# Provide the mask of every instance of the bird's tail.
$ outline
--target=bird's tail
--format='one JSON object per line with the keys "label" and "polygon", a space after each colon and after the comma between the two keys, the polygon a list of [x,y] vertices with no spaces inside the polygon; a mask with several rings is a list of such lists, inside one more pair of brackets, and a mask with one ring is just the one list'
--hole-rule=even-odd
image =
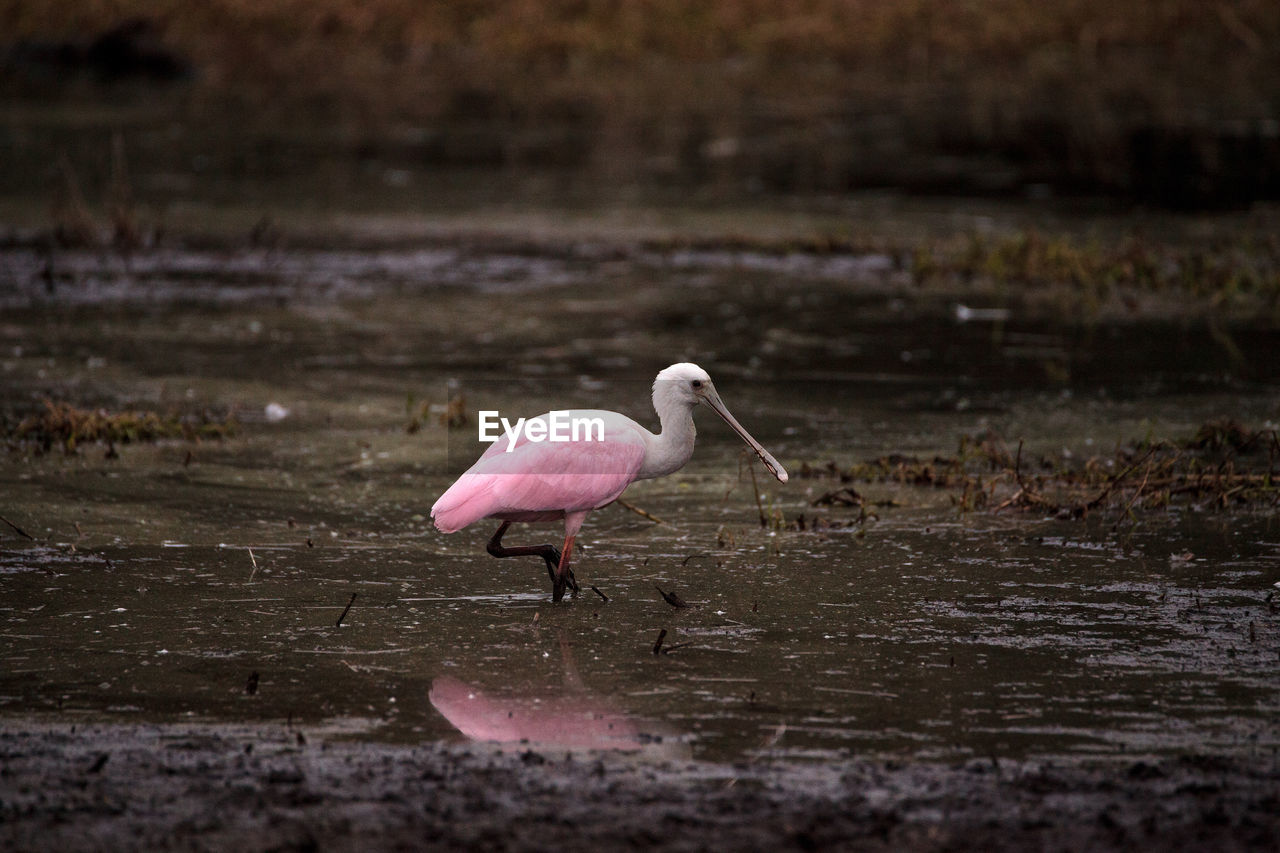
{"label": "bird's tail", "polygon": [[436,501],[431,510],[431,515],[437,529],[444,533],[455,532],[484,517],[489,512],[489,502],[485,500],[488,490],[483,487],[483,482],[472,476],[463,475]]}

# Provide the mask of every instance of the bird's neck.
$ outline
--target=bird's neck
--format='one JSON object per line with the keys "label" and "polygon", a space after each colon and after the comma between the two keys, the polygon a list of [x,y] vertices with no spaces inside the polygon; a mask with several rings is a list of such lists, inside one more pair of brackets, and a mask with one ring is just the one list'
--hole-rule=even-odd
{"label": "bird's neck", "polygon": [[662,476],[672,473],[685,465],[692,456],[696,438],[696,432],[691,407],[680,402],[668,405],[656,405],[661,425],[661,432],[650,440],[639,478],[644,479]]}

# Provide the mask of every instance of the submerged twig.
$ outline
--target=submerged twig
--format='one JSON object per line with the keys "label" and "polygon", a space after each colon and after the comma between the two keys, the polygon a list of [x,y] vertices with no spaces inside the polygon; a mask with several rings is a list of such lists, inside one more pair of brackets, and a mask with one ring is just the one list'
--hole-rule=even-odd
{"label": "submerged twig", "polygon": [[339,617],[334,627],[340,627],[354,603],[357,597],[357,593],[352,593],[351,598]]}
{"label": "submerged twig", "polygon": [[677,609],[689,608],[691,605],[683,601],[674,591],[669,593],[664,591],[655,584],[654,587],[668,604]]}
{"label": "submerged twig", "polygon": [[660,654],[663,642],[667,634],[667,629],[661,629],[655,642],[652,650],[654,655]]}
{"label": "submerged twig", "polygon": [[631,511],[657,524],[666,524],[665,521],[653,515],[647,511],[632,504],[621,498],[619,498],[614,501],[622,507]]}
{"label": "submerged twig", "polygon": [[11,528],[19,535],[31,541],[36,541],[34,537],[29,534],[24,530],[13,522],[1,515],[0,516],[0,521],[2,521]]}

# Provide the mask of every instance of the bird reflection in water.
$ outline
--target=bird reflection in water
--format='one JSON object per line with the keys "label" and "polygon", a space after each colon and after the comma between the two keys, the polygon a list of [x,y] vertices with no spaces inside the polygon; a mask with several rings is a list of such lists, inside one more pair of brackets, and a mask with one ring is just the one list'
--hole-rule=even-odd
{"label": "bird reflection in water", "polygon": [[481,742],[518,745],[522,749],[537,747],[573,750],[602,750],[635,752],[662,758],[688,758],[691,752],[684,739],[658,724],[630,715],[610,698],[591,692],[581,681],[566,637],[561,632],[559,642],[564,671],[564,689],[557,693],[534,696],[496,695],[449,676],[433,679],[429,694],[431,705],[466,737]]}

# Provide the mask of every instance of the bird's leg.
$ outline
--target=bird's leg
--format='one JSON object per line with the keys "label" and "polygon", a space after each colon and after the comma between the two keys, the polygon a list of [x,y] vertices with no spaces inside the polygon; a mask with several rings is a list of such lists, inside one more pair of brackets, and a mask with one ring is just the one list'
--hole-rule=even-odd
{"label": "bird's leg", "polygon": [[[561,552],[549,544],[529,546],[504,547],[500,541],[512,522],[505,520],[487,544],[487,551],[493,556],[499,558],[518,556],[538,556],[543,558],[553,583],[556,581],[557,571],[561,561]],[[576,583],[572,586],[577,591]]]}
{"label": "bird's leg", "polygon": [[575,536],[581,528],[587,516],[588,511],[566,511],[565,518],[565,537],[561,552],[561,557],[553,583],[553,601],[557,602],[561,600],[567,587],[576,594],[580,589],[570,565]]}
{"label": "bird's leg", "polygon": [[553,601],[558,602],[563,598],[566,588],[570,588],[576,593],[580,590],[570,568],[570,563],[574,538],[574,534],[569,534],[565,538],[558,567],[553,577]]}

